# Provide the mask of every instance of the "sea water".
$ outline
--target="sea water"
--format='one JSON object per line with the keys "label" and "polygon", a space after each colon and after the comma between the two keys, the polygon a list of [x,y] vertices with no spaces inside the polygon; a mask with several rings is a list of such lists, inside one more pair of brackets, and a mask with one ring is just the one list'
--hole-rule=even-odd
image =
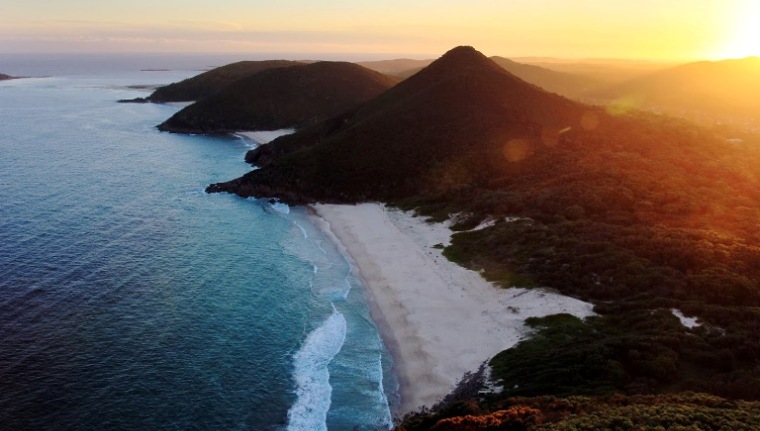
{"label": "sea water", "polygon": [[[48,66],[44,77],[0,82],[0,428],[11,430],[372,430],[389,428],[396,387],[390,359],[371,320],[361,284],[337,247],[314,225],[306,209],[203,191],[207,184],[232,179],[250,170],[242,158],[252,143],[238,137],[185,136],[158,132],[154,127],[179,109],[178,105],[120,104],[115,100],[145,96],[142,86],[166,84],[193,75],[195,71],[143,71],[115,66],[98,71],[69,65],[66,75],[55,75],[55,65]],[[23,64],[1,72],[24,75]]]}

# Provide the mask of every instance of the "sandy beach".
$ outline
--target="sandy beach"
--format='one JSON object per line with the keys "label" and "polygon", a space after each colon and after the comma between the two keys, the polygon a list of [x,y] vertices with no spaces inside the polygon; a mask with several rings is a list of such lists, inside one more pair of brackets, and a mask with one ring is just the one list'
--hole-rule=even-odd
{"label": "sandy beach", "polygon": [[277,129],[279,130],[265,131],[239,131],[234,134],[244,137],[253,141],[260,145],[266,144],[279,137],[285,135],[293,133],[295,129]]}
{"label": "sandy beach", "polygon": [[385,342],[393,354],[400,385],[401,404],[398,413],[403,414],[423,406],[432,406],[452,390],[465,373],[477,370],[481,364],[499,352],[516,344],[527,332],[523,322],[527,317],[566,313],[582,317],[593,314],[592,305],[542,289],[500,289],[486,281],[477,272],[465,269],[447,260],[435,244],[449,244],[451,232],[446,223],[429,224],[419,217],[377,204],[343,205],[314,205],[317,221],[327,233],[334,235],[352,261],[367,288],[374,319],[379,326]]}

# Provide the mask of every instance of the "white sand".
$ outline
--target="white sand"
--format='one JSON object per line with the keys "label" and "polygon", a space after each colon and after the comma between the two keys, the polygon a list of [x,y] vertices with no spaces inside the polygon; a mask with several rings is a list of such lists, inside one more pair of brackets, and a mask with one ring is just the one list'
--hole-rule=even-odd
{"label": "white sand", "polygon": [[242,136],[255,142],[260,145],[266,144],[279,137],[285,135],[294,133],[295,129],[278,129],[280,130],[266,131],[241,131],[234,133],[237,135]]}
{"label": "white sand", "polygon": [[564,313],[585,317],[594,313],[590,304],[541,289],[500,289],[487,282],[477,273],[463,268],[447,260],[434,245],[448,244],[451,233],[446,224],[429,224],[420,218],[376,204],[363,204],[355,206],[318,204],[314,208],[325,230],[334,234],[356,266],[368,290],[375,320],[380,327],[384,340],[394,355],[400,386],[401,404],[399,413],[403,414],[424,405],[432,406],[452,390],[465,373],[477,370],[482,363],[501,351],[515,345],[528,332],[523,322],[528,317]]}
{"label": "white sand", "polygon": [[692,329],[701,326],[697,317],[686,317],[679,309],[672,308],[671,310],[672,314],[678,318],[683,326]]}

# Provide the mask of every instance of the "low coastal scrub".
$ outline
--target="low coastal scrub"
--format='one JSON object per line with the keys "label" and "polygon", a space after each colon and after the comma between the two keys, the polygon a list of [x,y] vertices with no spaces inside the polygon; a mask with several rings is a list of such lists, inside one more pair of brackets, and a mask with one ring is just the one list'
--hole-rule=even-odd
{"label": "low coastal scrub", "polygon": [[564,315],[528,319],[527,323],[535,330],[534,336],[499,354],[491,362],[494,376],[505,387],[501,396],[567,395],[617,393],[660,393],[676,391],[702,391],[733,398],[760,399],[760,380],[755,375],[756,367],[753,355],[744,341],[723,339],[719,332],[703,327],[688,329],[666,308],[656,309],[628,307],[616,308],[617,312],[591,317],[584,322],[572,316]]}
{"label": "low coastal scrub", "polygon": [[760,429],[760,417],[757,413],[760,403],[756,402],[730,401],[723,398],[696,393],[684,393],[675,395],[633,396],[616,395],[595,397],[514,397],[495,402],[471,403],[460,403],[457,407],[435,413],[423,413],[410,415],[394,430],[399,431],[458,430],[561,431],[622,431],[626,430],[647,431],[747,431]]}

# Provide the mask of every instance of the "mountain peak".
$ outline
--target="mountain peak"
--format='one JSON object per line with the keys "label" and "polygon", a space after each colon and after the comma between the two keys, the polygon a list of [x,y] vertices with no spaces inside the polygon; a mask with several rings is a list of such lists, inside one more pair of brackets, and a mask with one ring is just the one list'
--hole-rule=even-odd
{"label": "mountain peak", "polygon": [[421,71],[416,75],[407,80],[419,84],[425,85],[430,82],[462,75],[485,76],[503,75],[507,73],[499,66],[483,54],[470,46],[459,46],[450,50]]}
{"label": "mountain peak", "polygon": [[473,47],[466,45],[461,45],[463,46],[458,46],[451,49],[439,58],[442,59],[449,57],[474,57],[472,56],[486,58],[485,56]]}
{"label": "mountain peak", "polygon": [[452,64],[460,67],[475,64],[491,63],[491,60],[483,54],[471,46],[458,46],[448,51],[432,64],[440,63],[438,64]]}
{"label": "mountain peak", "polygon": [[507,174],[512,164],[499,162],[505,157],[504,146],[514,141],[538,153],[543,148],[541,130],[557,131],[576,125],[585,108],[557,95],[546,92],[517,78],[471,47],[459,47],[450,51],[418,73],[351,111],[257,149],[247,160],[259,164],[260,168],[237,180],[212,186],[211,191],[231,191],[246,196],[278,196],[292,202],[322,201],[327,202],[347,202],[386,198],[404,198],[420,193],[447,193],[476,183],[481,184]]}

